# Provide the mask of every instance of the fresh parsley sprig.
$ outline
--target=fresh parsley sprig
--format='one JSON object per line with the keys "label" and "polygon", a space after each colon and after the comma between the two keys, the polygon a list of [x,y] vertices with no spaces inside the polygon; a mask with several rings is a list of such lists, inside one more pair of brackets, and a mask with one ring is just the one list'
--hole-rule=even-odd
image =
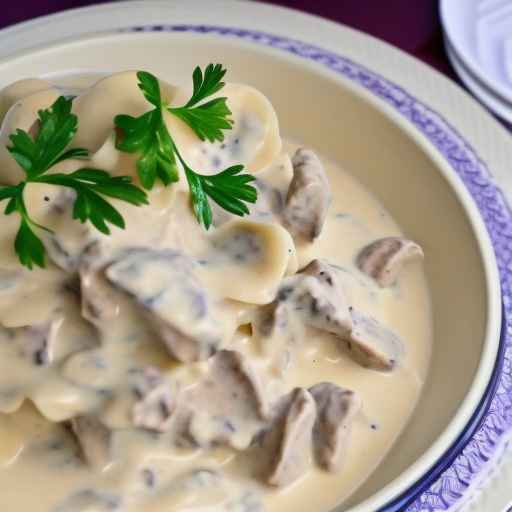
{"label": "fresh parsley sprig", "polygon": [[[232,128],[233,122],[226,97],[209,98],[223,88],[226,71],[220,64],[209,64],[203,72],[198,66],[193,73],[193,93],[185,105],[176,107],[168,105],[162,99],[159,81],[152,74],[142,71],[138,73],[139,87],[147,100],[154,108],[140,116],[119,115],[115,117],[117,149],[129,153],[138,153],[137,170],[142,186],[147,189],[152,189],[158,178],[165,186],[179,180],[178,163],[182,166],[190,189],[192,205],[198,221],[208,229],[213,221],[210,199],[229,212],[241,216],[250,213],[247,204],[257,202],[257,191],[251,183],[256,179],[245,172],[242,165],[231,166],[214,175],[207,175],[194,171],[183,158],[165,123],[164,113],[168,112],[185,122],[202,141],[215,142],[224,140],[224,131]],[[37,134],[33,137],[26,131],[19,129],[9,137],[11,144],[7,149],[25,173],[25,179],[16,185],[0,187],[0,202],[6,200],[5,215],[17,213],[21,219],[15,242],[15,250],[21,263],[30,269],[35,265],[45,267],[45,248],[36,230],[52,231],[33,220],[25,203],[24,192],[28,183],[42,183],[69,188],[75,191],[72,216],[83,223],[90,221],[101,233],[110,234],[110,225],[125,228],[125,222],[120,213],[106,198],[114,198],[138,206],[148,202],[146,193],[133,184],[129,176],[113,176],[102,170],[85,167],[69,173],[48,173],[55,165],[66,160],[88,158],[89,152],[82,148],[67,149],[77,132],[78,118],[71,112],[72,100],[60,96],[50,108],[38,111]]]}
{"label": "fresh parsley sprig", "polygon": [[139,117],[135,117],[127,115],[118,115],[113,119],[117,129],[116,145],[119,150],[130,153],[141,153],[136,163],[139,178],[142,185],[145,189],[152,189],[158,177],[166,185],[178,181],[179,177],[174,152],[174,145],[163,119],[163,111],[165,107],[162,102],[160,87],[157,78],[146,72],[138,72],[139,86],[146,98],[155,108]]}
{"label": "fresh parsley sprig", "polygon": [[247,203],[256,203],[257,191],[250,183],[255,180],[254,176],[245,173],[242,165],[232,166],[214,175],[207,175],[196,172],[186,163],[165,124],[164,113],[166,111],[178,117],[190,127],[201,140],[212,142],[225,140],[223,130],[231,129],[233,125],[226,97],[220,97],[204,102],[208,98],[222,89],[226,85],[222,81],[226,71],[220,64],[209,64],[204,72],[197,66],[193,73],[193,94],[186,104],[180,107],[171,107],[162,100],[160,87],[157,77],[147,72],[141,71],[137,73],[139,87],[145,98],[156,108],[138,117],[118,115],[114,120],[117,130],[116,145],[119,150],[131,153],[139,153],[137,164],[138,175],[144,188],[151,189],[154,185],[157,178],[167,185],[179,179],[177,161],[183,166],[191,194],[192,205],[198,221],[208,229],[212,222],[212,212],[208,198],[226,210],[236,215],[242,216],[249,213]]}
{"label": "fresh parsley sprig", "polygon": [[86,158],[89,154],[88,150],[81,148],[66,149],[76,133],[78,126],[78,118],[71,112],[72,100],[61,96],[47,109],[38,111],[38,133],[33,139],[26,131],[19,129],[10,136],[11,145],[7,148],[25,173],[25,179],[15,186],[0,187],[0,201],[8,200],[4,213],[8,215],[18,213],[20,217],[20,224],[15,240],[15,250],[21,263],[30,269],[35,265],[45,267],[45,247],[36,233],[37,228],[52,232],[47,228],[36,223],[30,216],[24,200],[24,191],[27,183],[43,183],[71,188],[76,192],[73,208],[73,217],[83,223],[89,220],[100,232],[110,234],[109,224],[124,228],[124,220],[118,210],[107,201],[105,197],[115,198],[137,206],[148,203],[146,193],[131,183],[131,178],[127,176],[112,176],[103,170],[87,168],[83,168],[70,173],[46,173],[57,163],[73,158]]}
{"label": "fresh parsley sprig", "polygon": [[233,120],[229,118],[231,112],[227,105],[227,98],[224,97],[216,98],[205,103],[200,103],[206,99],[221,90],[225,84],[222,80],[226,73],[220,64],[209,64],[206,68],[204,75],[200,67],[196,67],[193,73],[193,94],[187,103],[181,107],[169,107],[168,111],[180,118],[191,128],[201,140],[208,140],[209,142],[222,141],[224,140],[223,130],[231,129],[233,124]]}

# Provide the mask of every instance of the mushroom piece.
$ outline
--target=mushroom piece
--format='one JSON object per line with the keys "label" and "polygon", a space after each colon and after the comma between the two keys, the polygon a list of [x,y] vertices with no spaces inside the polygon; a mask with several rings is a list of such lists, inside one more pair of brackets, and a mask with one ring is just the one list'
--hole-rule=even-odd
{"label": "mushroom piece", "polygon": [[209,296],[195,275],[193,262],[185,256],[172,250],[133,249],[127,252],[105,270],[106,278],[116,286],[125,291],[144,307],[153,326],[171,354],[181,362],[190,362],[207,359],[214,354],[223,339],[221,329],[215,317]]}
{"label": "mushroom piece", "polygon": [[304,326],[316,328],[343,337],[348,336],[352,328],[352,321],[347,300],[335,268],[321,260],[314,260],[297,275],[286,278],[282,283],[275,300],[261,309],[255,319],[253,325],[263,351],[274,359],[274,364],[278,373],[282,374],[288,366],[290,359],[290,353],[297,341],[304,338]]}
{"label": "mushroom piece", "polygon": [[158,432],[166,432],[170,427],[170,419],[177,406],[177,401],[178,391],[172,388],[171,383],[166,381],[161,374],[159,370],[153,367],[145,367],[137,377],[134,390],[138,399],[133,408],[133,422],[135,426]]}
{"label": "mushroom piece", "polygon": [[271,362],[270,366],[272,370],[277,376],[282,377],[291,364],[291,353],[298,340],[303,338],[304,329],[302,324],[291,316],[288,305],[283,302],[275,301],[260,308],[259,309],[252,320],[252,328],[254,336],[254,340],[262,354]]}
{"label": "mushroom piece", "polygon": [[[289,305],[289,315],[296,313],[306,325],[344,337],[350,333],[352,326],[352,321],[347,300],[333,268],[323,261],[315,260],[298,274],[285,279],[277,295],[276,302]],[[282,321],[284,314],[280,311],[279,315],[274,315],[275,321]]]}
{"label": "mushroom piece", "polygon": [[82,316],[87,320],[98,327],[104,322],[114,319],[119,314],[119,302],[115,295],[121,293],[114,289],[110,283],[106,280],[102,268],[94,268],[87,264],[84,264],[79,269]]}
{"label": "mushroom piece", "polygon": [[63,318],[37,325],[8,329],[9,337],[14,338],[22,356],[31,361],[37,366],[44,366],[48,365],[52,362],[54,355],[54,346],[57,333],[62,323]]}
{"label": "mushroom piece", "polygon": [[86,489],[71,496],[55,509],[55,512],[122,512],[122,503],[120,497],[100,492],[90,489]]}
{"label": "mushroom piece", "polygon": [[297,388],[280,400],[276,408],[277,412],[272,427],[267,431],[263,440],[263,449],[270,454],[270,462],[265,479],[268,484],[278,487],[283,487],[292,483],[305,473],[310,465],[313,430],[316,417],[316,406],[312,395],[307,391],[301,388]]}
{"label": "mushroom piece", "polygon": [[285,302],[283,301],[275,301],[263,307],[257,313],[257,317],[254,323],[259,334],[264,337],[272,337],[278,333],[284,335],[289,331],[288,327],[289,323],[289,312]]}
{"label": "mushroom piece", "polygon": [[339,470],[343,462],[351,431],[352,423],[355,416],[361,408],[361,402],[359,398],[353,391],[342,388],[332,383],[318,383],[309,390],[315,400],[317,408],[317,416],[314,428],[313,444],[316,459],[318,464],[328,471],[335,472]]}
{"label": "mushroom piece", "polygon": [[352,357],[363,366],[378,370],[392,370],[403,353],[403,343],[397,335],[374,319],[354,310],[349,306],[335,269],[323,260],[314,260],[299,273],[284,280],[275,301],[264,308],[256,323],[257,332],[262,336],[284,336],[288,340],[301,335],[300,330],[301,324],[331,333],[346,343]]}
{"label": "mushroom piece", "polygon": [[344,339],[352,356],[363,366],[376,370],[387,371],[393,370],[404,351],[403,343],[399,337],[393,332],[378,322],[375,318],[367,316],[360,312],[353,309],[351,313],[353,324],[353,328],[349,336]]}
{"label": "mushroom piece", "polygon": [[313,327],[335,334],[342,336],[351,331],[352,327],[352,321],[348,301],[336,270],[333,266],[323,260],[315,259],[300,271],[300,275],[311,276],[315,278],[318,284],[314,285],[310,284],[311,290],[311,301],[308,316],[308,324]]}
{"label": "mushroom piece", "polygon": [[42,239],[47,253],[52,262],[65,271],[71,273],[75,273],[82,263],[93,259],[97,261],[109,241],[89,224],[78,223],[70,225],[68,220],[72,212],[76,194],[73,190],[62,188],[56,195],[51,197],[48,207],[53,220],[51,233],[42,233]]}
{"label": "mushroom piece", "polygon": [[328,181],[322,163],[313,151],[301,148],[297,150],[292,160],[294,174],[289,188],[283,213],[284,224],[294,237],[299,236],[311,242],[320,235],[326,218],[331,199]]}
{"label": "mushroom piece", "polygon": [[414,242],[410,240],[398,237],[387,237],[375,241],[363,248],[357,257],[357,267],[364,273],[371,277],[378,283],[380,287],[389,287],[395,283],[404,265],[410,262],[422,259],[424,255],[420,246]]}
{"label": "mushroom piece", "polygon": [[80,446],[85,461],[93,468],[100,471],[106,468],[112,462],[111,447],[111,442],[112,432],[95,417],[89,415],[87,416],[80,416],[70,420],[71,431],[75,436]]}
{"label": "mushroom piece", "polygon": [[262,430],[269,415],[269,410],[260,381],[242,354],[235,351],[221,350],[211,360],[209,374],[206,379],[188,393],[184,398],[185,403],[190,404],[193,408],[188,429],[188,434],[198,445],[207,447],[217,444],[225,444],[239,450],[244,450],[249,446],[256,434]]}

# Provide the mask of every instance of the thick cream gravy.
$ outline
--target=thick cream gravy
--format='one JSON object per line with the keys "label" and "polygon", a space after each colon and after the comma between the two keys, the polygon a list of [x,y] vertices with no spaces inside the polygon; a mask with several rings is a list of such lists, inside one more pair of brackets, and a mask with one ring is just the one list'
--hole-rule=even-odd
{"label": "thick cream gravy", "polygon": [[[38,222],[55,229],[58,239],[45,241],[51,251],[47,269],[27,271],[18,264],[11,246],[18,221],[14,215],[4,217],[0,243],[0,435],[0,510],[27,512],[120,512],[232,512],[329,511],[354,491],[380,463],[408,421],[418,399],[428,370],[432,332],[428,287],[420,265],[405,266],[396,285],[383,289],[356,268],[355,257],[364,246],[379,238],[402,235],[399,227],[374,197],[338,165],[323,159],[333,199],[322,233],[313,244],[294,240],[280,222],[280,211],[293,173],[289,157],[298,146],[287,142],[282,148],[275,115],[268,101],[246,86],[229,85],[226,92],[237,124],[223,145],[201,145],[178,120],[167,120],[187,158],[197,169],[217,169],[242,160],[257,177],[260,196],[249,219],[235,219],[216,208],[216,228],[205,234],[190,210],[184,179],[169,188],[156,187],[150,194],[150,205],[141,209],[116,202],[126,221],[127,229],[106,237],[71,219],[68,202],[61,190],[48,186],[31,187],[26,193],[31,212]],[[195,389],[209,371],[207,361],[180,363],[171,358],[136,301],[95,274],[95,260],[129,247],[167,248],[185,253],[201,263],[195,273],[209,292],[216,323],[224,347],[247,355],[271,401],[297,387],[307,388],[325,380],[354,391],[361,398],[362,410],[356,415],[342,470],[333,474],[311,465],[306,473],[291,485],[279,490],[255,479],[263,455],[256,446],[242,452],[227,446],[206,447],[173,445],[172,431],[158,433],[134,427],[131,416],[133,375],[149,365],[159,368],[165,378],[181,389]],[[273,300],[281,280],[320,256],[336,266],[350,304],[391,328],[404,342],[405,354],[393,372],[381,372],[364,368],[349,358],[334,335],[310,328],[282,370],[278,342],[262,344],[250,326],[260,307]],[[133,156],[117,153],[112,140],[112,114],[123,112],[136,115],[148,107],[137,89],[133,73],[117,74],[74,101],[80,123],[79,144],[93,150],[92,164],[116,174],[134,174]],[[2,104],[7,111],[0,136],[3,146],[14,126],[28,129],[34,121],[36,109],[47,107],[59,94],[42,82],[35,81],[10,88]],[[86,463],[65,421],[82,414],[95,415],[113,432],[110,463],[98,469]],[[19,349],[18,339],[31,335],[23,327],[50,323],[57,333],[46,364],[38,364]],[[166,267],[151,267],[153,272],[142,276],[144,289],[159,290],[167,280],[174,284]],[[4,183],[15,183],[21,174],[3,147],[0,162]],[[83,290],[91,290],[91,303],[84,319],[75,278],[80,271]],[[86,266],[76,263],[85,246],[98,241],[100,255],[93,254]],[[187,92],[170,86],[165,89],[168,99],[179,103]],[[196,417],[198,431],[210,429],[209,418]],[[76,169],[83,164],[77,161],[59,164],[59,171]],[[161,307],[183,308],[180,318],[187,319],[186,305],[170,303]],[[183,481],[183,474],[197,469],[193,479]],[[95,317],[94,307],[103,313]]]}

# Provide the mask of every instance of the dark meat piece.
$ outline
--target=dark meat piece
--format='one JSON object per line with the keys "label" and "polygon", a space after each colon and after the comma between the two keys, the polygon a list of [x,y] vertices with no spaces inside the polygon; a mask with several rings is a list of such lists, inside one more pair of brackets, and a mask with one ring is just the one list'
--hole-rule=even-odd
{"label": "dark meat piece", "polygon": [[160,373],[158,369],[151,367],[146,367],[137,377],[135,386],[135,390],[138,400],[133,408],[133,421],[135,426],[159,432],[166,432],[170,427],[170,419],[177,406],[177,401],[178,391],[172,387],[171,383],[165,380]]}
{"label": "dark meat piece", "polygon": [[[279,324],[283,324],[286,320],[286,316],[297,315],[305,325],[329,332],[341,336],[345,336],[351,331],[352,322],[346,297],[334,271],[328,264],[319,260],[314,260],[300,273],[284,279],[277,296],[273,309],[269,309],[270,314],[263,328],[266,332],[270,332]],[[287,313],[282,308],[283,304],[287,306]]]}
{"label": "dark meat piece", "polygon": [[82,316],[93,324],[99,327],[103,322],[111,320],[117,316],[119,308],[119,304],[116,295],[123,292],[115,290],[112,286],[106,279],[102,268],[96,268],[90,265],[86,264],[80,266],[79,272],[80,282],[80,291],[82,310]]}
{"label": "dark meat piece", "polygon": [[128,252],[106,269],[106,276],[109,281],[132,296],[136,301],[144,307],[154,328],[173,356],[180,361],[189,362],[207,359],[214,354],[221,342],[222,336],[220,326],[216,320],[208,294],[194,274],[194,264],[190,259],[179,253],[169,250],[134,249]]}
{"label": "dark meat piece", "polygon": [[111,446],[111,431],[94,416],[80,416],[70,420],[71,429],[79,444],[85,461],[93,468],[98,470],[102,470],[108,466],[112,461]]}
{"label": "dark meat piece", "polygon": [[37,325],[8,329],[9,334],[9,338],[14,339],[23,357],[31,361],[38,366],[44,366],[50,364],[53,359],[54,346],[56,336],[62,322],[60,319]]}
{"label": "dark meat piece", "polygon": [[362,406],[360,400],[354,392],[340,387],[331,383],[320,383],[308,389],[317,403],[317,416],[314,429],[314,449],[317,462],[320,466],[329,471],[334,472],[338,471],[342,465],[346,450],[349,441],[353,419]]}
{"label": "dark meat piece", "polygon": [[311,242],[319,236],[323,227],[331,200],[329,185],[322,163],[313,151],[305,149],[298,149],[292,160],[294,174],[289,188],[283,213],[284,224],[293,236],[300,236]]}
{"label": "dark meat piece", "polygon": [[183,399],[193,410],[189,427],[189,435],[199,446],[209,446],[217,444],[226,444],[240,450],[247,448],[256,434],[262,429],[269,414],[268,406],[259,380],[242,354],[235,351],[221,350],[212,358],[209,376]]}
{"label": "dark meat piece", "polygon": [[306,316],[308,325],[341,336],[351,331],[352,325],[348,302],[338,275],[336,269],[323,260],[315,259],[300,271],[300,275],[315,277],[315,283],[305,279],[302,286],[306,293],[302,300],[306,301],[305,307],[301,310],[301,314]]}
{"label": "dark meat piece", "polygon": [[[55,228],[53,233],[44,233],[42,238],[49,258],[59,267],[68,272],[76,272],[84,261],[88,261],[91,257],[97,260],[108,241],[89,223],[84,224],[78,223],[69,224],[69,219],[72,215],[73,206],[76,195],[74,190],[63,188],[60,193],[51,204],[51,209],[60,216],[59,223]],[[66,229],[62,228],[61,224],[66,225]]]}
{"label": "dark meat piece", "polygon": [[285,371],[290,360],[290,354],[297,342],[305,337],[304,327],[307,326],[328,332],[344,338],[350,333],[352,326],[352,321],[347,300],[335,268],[321,260],[314,260],[298,274],[284,279],[279,289],[276,299],[271,303],[261,308],[254,322],[254,327],[263,351],[267,354],[273,354],[275,368],[278,373]]}
{"label": "dark meat piece", "polygon": [[353,309],[352,312],[353,328],[349,336],[345,338],[351,355],[363,366],[377,370],[386,371],[393,370],[403,354],[404,350],[403,344],[400,338],[392,331],[382,325],[375,319]]}
{"label": "dark meat piece", "polygon": [[379,239],[365,247],[359,254],[357,258],[357,266],[361,271],[374,279],[382,287],[387,287],[393,285],[404,265],[409,262],[422,259],[424,255],[420,246],[414,242],[403,238],[395,237],[389,237],[387,238]]}
{"label": "dark meat piece", "polygon": [[302,324],[331,333],[346,343],[350,354],[356,361],[366,367],[378,370],[392,370],[404,351],[403,344],[398,336],[375,320],[349,307],[336,271],[331,265],[321,260],[314,260],[298,274],[284,279],[275,301],[265,308],[256,326],[261,335],[270,336],[277,332],[297,332],[293,320],[299,319]]}
{"label": "dark meat piece", "polygon": [[289,311],[285,301],[275,301],[264,306],[260,309],[256,326],[259,334],[266,337],[271,337],[278,333],[285,333],[289,324]]}
{"label": "dark meat piece", "polygon": [[263,442],[263,448],[270,456],[270,464],[265,479],[268,484],[279,487],[283,487],[292,483],[305,473],[310,465],[313,428],[316,416],[316,407],[314,399],[308,391],[297,388],[279,402],[277,406],[276,416],[270,429],[265,435]]}

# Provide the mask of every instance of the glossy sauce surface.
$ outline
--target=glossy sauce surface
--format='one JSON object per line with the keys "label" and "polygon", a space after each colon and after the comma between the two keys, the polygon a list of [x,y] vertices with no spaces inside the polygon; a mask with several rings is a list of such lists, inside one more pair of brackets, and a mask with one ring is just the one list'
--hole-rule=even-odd
{"label": "glossy sauce surface", "polygon": [[[170,116],[166,121],[186,159],[196,169],[212,172],[242,161],[256,175],[259,198],[249,218],[237,219],[215,207],[215,227],[207,233],[199,226],[191,211],[185,179],[169,188],[158,186],[149,193],[150,205],[142,208],[116,203],[128,226],[107,237],[71,219],[69,195],[54,186],[29,186],[25,197],[34,218],[57,234],[44,240],[50,256],[47,269],[28,271],[19,266],[12,248],[18,219],[14,215],[3,217],[0,238],[0,438],[0,509],[27,512],[192,512],[329,511],[356,489],[381,461],[407,423],[420,394],[428,369],[432,334],[428,288],[420,263],[405,267],[394,287],[381,288],[354,264],[360,249],[379,238],[403,234],[378,201],[341,167],[322,159],[333,197],[322,232],[313,244],[293,237],[282,224],[282,210],[293,174],[290,158],[299,146],[281,142],[276,116],[268,100],[248,86],[230,84],[224,89],[236,123],[222,144],[202,144],[184,124]],[[262,426],[246,411],[231,439],[232,447],[220,442],[211,446],[176,443],[178,420],[163,433],[133,425],[134,388],[148,366],[157,368],[171,389],[178,389],[196,408],[191,427],[199,438],[218,428],[212,420],[225,403],[219,394],[206,401],[209,392],[205,382],[211,370],[209,361],[179,362],[168,354],[147,311],[165,317],[171,309],[175,324],[219,338],[220,347],[246,355],[271,405],[295,387],[307,388],[321,382],[331,382],[358,394],[363,407],[355,417],[343,467],[333,474],[313,465],[293,484],[277,490],[257,478],[269,454],[251,441]],[[335,335],[308,327],[290,351],[282,352],[283,339],[262,339],[255,328],[260,309],[275,299],[282,281],[318,257],[327,260],[336,270],[349,304],[392,329],[404,341],[404,355],[391,373],[367,369],[351,359]],[[135,174],[134,156],[117,152],[113,141],[112,117],[120,112],[138,116],[148,108],[131,71],[109,77],[73,101],[80,127],[74,144],[91,150],[92,165],[116,174]],[[37,109],[48,107],[60,92],[43,83],[33,81],[12,86],[2,97],[2,108],[8,112],[2,124],[0,156],[1,181],[15,184],[23,175],[5,148],[8,134],[18,127],[28,129],[34,124]],[[67,422],[83,414],[98,418],[111,434],[109,462],[100,468],[86,462]],[[26,326],[49,329],[53,342],[44,365],[26,348],[35,333]],[[165,259],[136,259],[140,271],[130,275],[122,274],[125,252],[149,249],[167,251]],[[165,99],[179,105],[187,98],[188,91],[162,83]],[[191,290],[199,282],[199,298],[185,302],[167,292],[176,288]],[[196,306],[212,313],[205,325],[191,316]],[[58,172],[77,170],[83,162],[70,161],[57,165]],[[105,274],[99,271],[107,260],[114,263]]]}

